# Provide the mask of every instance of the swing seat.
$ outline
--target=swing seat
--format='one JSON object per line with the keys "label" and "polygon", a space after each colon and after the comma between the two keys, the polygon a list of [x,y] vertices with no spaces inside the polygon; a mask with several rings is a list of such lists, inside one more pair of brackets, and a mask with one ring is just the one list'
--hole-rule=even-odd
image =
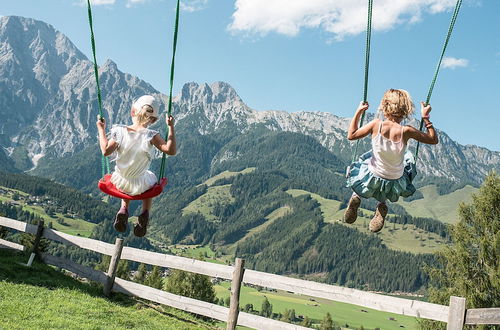
{"label": "swing seat", "polygon": [[111,196],[122,199],[133,200],[142,200],[155,197],[162,193],[163,189],[167,183],[167,178],[161,178],[159,183],[156,183],[153,187],[146,191],[138,195],[129,195],[117,189],[111,181],[111,174],[106,174],[98,183],[98,188],[104,193]]}

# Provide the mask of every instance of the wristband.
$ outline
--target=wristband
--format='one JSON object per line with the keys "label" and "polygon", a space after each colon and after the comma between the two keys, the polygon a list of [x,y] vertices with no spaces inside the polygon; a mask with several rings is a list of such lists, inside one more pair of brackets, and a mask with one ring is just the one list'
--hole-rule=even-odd
{"label": "wristband", "polygon": [[430,115],[426,115],[428,116],[422,116],[422,119],[430,119]]}

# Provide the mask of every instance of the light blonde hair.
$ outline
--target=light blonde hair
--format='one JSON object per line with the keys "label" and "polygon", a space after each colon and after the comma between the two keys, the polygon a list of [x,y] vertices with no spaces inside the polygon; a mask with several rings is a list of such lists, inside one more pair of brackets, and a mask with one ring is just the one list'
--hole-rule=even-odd
{"label": "light blonde hair", "polygon": [[135,110],[135,116],[134,116],[137,122],[142,125],[147,125],[152,124],[157,121],[158,118],[155,116],[153,116],[154,110],[151,106],[146,104],[140,109],[134,108]]}
{"label": "light blonde hair", "polygon": [[383,113],[386,118],[391,119],[398,119],[402,120],[407,118],[413,113],[414,109],[414,105],[411,98],[410,94],[406,90],[398,89],[390,89],[385,92],[380,104],[379,110]]}

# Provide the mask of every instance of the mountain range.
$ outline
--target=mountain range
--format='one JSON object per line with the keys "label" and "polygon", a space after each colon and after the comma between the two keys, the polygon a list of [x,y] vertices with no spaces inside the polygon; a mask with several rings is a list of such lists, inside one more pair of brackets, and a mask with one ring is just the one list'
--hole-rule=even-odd
{"label": "mountain range", "polygon": [[[24,171],[35,169],[42,159],[45,163],[74,155],[88,147],[96,144],[95,120],[98,113],[95,81],[92,64],[80,50],[63,34],[46,23],[32,19],[13,16],[0,17],[0,114],[4,119],[0,125],[0,142],[5,152],[0,158],[5,167]],[[241,134],[258,126],[273,131],[294,132],[310,136],[347,164],[351,158],[352,144],[345,138],[349,119],[322,112],[258,111],[248,107],[229,84],[221,82],[199,84],[192,82],[184,84],[179,95],[174,98],[174,113],[180,130],[190,130],[206,135],[226,129],[230,127]],[[424,146],[420,152],[419,172],[428,179],[433,177],[457,183],[478,185],[486,173],[500,164],[500,153],[476,146],[460,144],[452,140],[445,132],[439,131],[440,144],[430,147]],[[108,60],[99,69],[105,115],[109,123],[126,123],[130,121],[129,110],[134,99],[143,94],[153,94],[161,100],[163,110],[167,97],[139,78],[120,71],[114,61]],[[214,156],[212,163],[216,164],[234,156],[225,151]],[[361,149],[369,147],[365,143]]]}

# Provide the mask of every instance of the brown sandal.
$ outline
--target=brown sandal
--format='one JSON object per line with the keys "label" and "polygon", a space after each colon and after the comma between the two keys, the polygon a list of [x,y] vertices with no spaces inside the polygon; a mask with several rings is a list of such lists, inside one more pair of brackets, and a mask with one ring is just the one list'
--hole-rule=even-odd
{"label": "brown sandal", "polygon": [[134,235],[138,237],[142,237],[146,235],[148,223],[149,221],[149,211],[145,209],[138,217],[138,221],[139,222],[134,225]]}
{"label": "brown sandal", "polygon": [[383,228],[385,220],[386,214],[387,216],[388,210],[387,205],[384,203],[378,203],[375,214],[371,221],[370,220],[369,227],[370,231],[374,232],[374,233],[378,232]]}
{"label": "brown sandal", "polygon": [[116,214],[114,222],[114,226],[115,230],[122,233],[126,231],[128,226],[128,221],[129,215],[128,211],[126,207],[121,207],[117,214]]}
{"label": "brown sandal", "polygon": [[357,218],[357,212],[361,202],[361,198],[360,197],[356,195],[352,195],[350,199],[346,210],[344,216],[344,222],[351,224],[355,222]]}

